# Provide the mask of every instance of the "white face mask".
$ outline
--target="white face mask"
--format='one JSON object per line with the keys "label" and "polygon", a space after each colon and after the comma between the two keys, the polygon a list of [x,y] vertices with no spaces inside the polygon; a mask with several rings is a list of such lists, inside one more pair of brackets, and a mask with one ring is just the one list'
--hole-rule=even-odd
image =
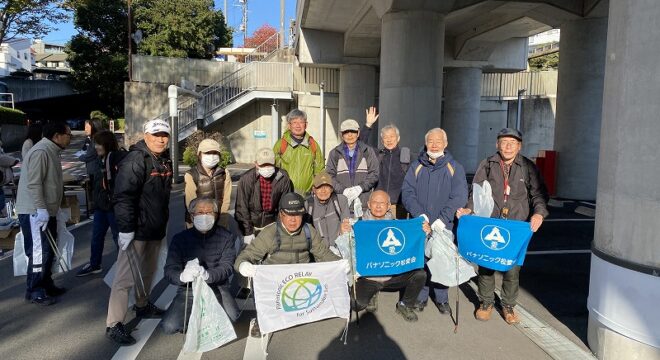
{"label": "white face mask", "polygon": [[435,152],[427,151],[427,155],[433,159],[436,159],[444,155],[444,151],[440,152]]}
{"label": "white face mask", "polygon": [[201,159],[202,165],[207,168],[212,168],[216,166],[219,162],[220,158],[218,154],[202,154]]}
{"label": "white face mask", "polygon": [[193,217],[193,224],[195,228],[199,231],[203,233],[205,233],[212,229],[215,223],[215,217],[216,216],[208,214],[210,215],[197,215]]}
{"label": "white face mask", "polygon": [[263,177],[266,178],[270,178],[275,172],[275,168],[272,166],[267,166],[263,167],[259,167],[258,169],[258,173]]}

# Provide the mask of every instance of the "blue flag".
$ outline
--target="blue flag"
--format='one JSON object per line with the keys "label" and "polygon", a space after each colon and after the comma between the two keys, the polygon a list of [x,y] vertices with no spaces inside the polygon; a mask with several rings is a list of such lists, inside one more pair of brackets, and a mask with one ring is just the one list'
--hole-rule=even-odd
{"label": "blue flag", "polygon": [[395,275],[424,267],[424,248],[426,236],[422,228],[423,218],[416,218],[409,220],[376,220],[358,221],[353,227],[355,236],[356,252],[356,271],[362,276],[378,276]]}
{"label": "blue flag", "polygon": [[529,222],[466,215],[460,218],[457,232],[459,252],[465,259],[483,267],[499,271],[507,271],[516,265],[522,265],[526,254],[526,250],[533,233]]}

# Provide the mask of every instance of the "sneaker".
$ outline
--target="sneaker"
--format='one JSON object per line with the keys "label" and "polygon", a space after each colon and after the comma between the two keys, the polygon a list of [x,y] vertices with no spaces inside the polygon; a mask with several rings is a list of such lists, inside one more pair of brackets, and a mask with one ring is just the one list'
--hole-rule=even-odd
{"label": "sneaker", "polygon": [[504,318],[507,324],[511,325],[516,324],[520,322],[520,320],[516,313],[514,311],[513,306],[503,305],[502,309],[503,311]]}
{"label": "sneaker", "polygon": [[136,343],[136,339],[130,335],[130,334],[125,328],[123,324],[120,322],[115,325],[116,326],[106,328],[106,337],[112,340],[118,344],[122,346],[128,345],[132,345]]}
{"label": "sneaker", "polygon": [[407,306],[402,302],[398,302],[396,305],[396,313],[400,314],[404,319],[405,321],[412,322],[418,321],[418,318],[414,311],[412,306]]}
{"label": "sneaker", "polygon": [[82,269],[76,274],[77,277],[81,277],[93,274],[97,274],[102,272],[102,270],[101,266],[92,266],[89,262],[88,264],[84,265]]}
{"label": "sneaker", "polygon": [[374,294],[370,300],[366,308],[366,311],[371,313],[375,313],[377,311],[378,305],[378,294]]}
{"label": "sneaker", "polygon": [[258,338],[262,337],[257,319],[255,319],[257,318],[253,319],[253,325],[250,331],[250,335],[251,337]]}
{"label": "sneaker", "polygon": [[427,303],[426,301],[418,301],[413,305],[413,309],[419,312],[423,312],[425,307],[426,307]]}
{"label": "sneaker", "polygon": [[451,314],[452,312],[452,310],[450,306],[447,302],[443,303],[436,303],[436,305],[440,313],[444,315]]}
{"label": "sneaker", "polygon": [[157,307],[149,301],[144,307],[139,307],[136,305],[133,306],[133,309],[136,313],[136,317],[143,318],[161,318],[165,311]]}
{"label": "sneaker", "polygon": [[493,308],[493,304],[491,303],[484,303],[482,302],[480,306],[476,311],[475,314],[475,318],[478,320],[483,321],[487,321],[490,319]]}
{"label": "sneaker", "polygon": [[51,287],[46,289],[45,291],[47,296],[52,297],[58,297],[66,293],[67,289],[65,288],[58,287],[54,286]]}
{"label": "sneaker", "polygon": [[42,296],[41,296],[34,298],[33,297],[30,301],[35,304],[44,306],[48,306],[53,304],[57,301],[54,298],[46,295]]}

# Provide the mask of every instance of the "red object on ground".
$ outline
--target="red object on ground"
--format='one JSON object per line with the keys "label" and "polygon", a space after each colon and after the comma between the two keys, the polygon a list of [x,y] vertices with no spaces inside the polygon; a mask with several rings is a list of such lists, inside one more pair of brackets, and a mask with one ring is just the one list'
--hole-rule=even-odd
{"label": "red object on ground", "polygon": [[552,196],[556,195],[556,162],[557,152],[552,150],[540,150],[536,159],[536,164],[543,178],[548,190],[549,195]]}

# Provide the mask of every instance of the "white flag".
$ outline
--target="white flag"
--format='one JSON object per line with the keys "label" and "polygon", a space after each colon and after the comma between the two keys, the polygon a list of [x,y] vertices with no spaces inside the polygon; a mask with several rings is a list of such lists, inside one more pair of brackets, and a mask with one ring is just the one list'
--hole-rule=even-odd
{"label": "white flag", "polygon": [[297,325],[334,317],[349,319],[350,311],[350,301],[347,284],[347,276],[341,261],[316,263],[276,265],[264,265],[256,266],[256,273],[253,279],[255,300],[259,326],[262,333],[270,333]]}

